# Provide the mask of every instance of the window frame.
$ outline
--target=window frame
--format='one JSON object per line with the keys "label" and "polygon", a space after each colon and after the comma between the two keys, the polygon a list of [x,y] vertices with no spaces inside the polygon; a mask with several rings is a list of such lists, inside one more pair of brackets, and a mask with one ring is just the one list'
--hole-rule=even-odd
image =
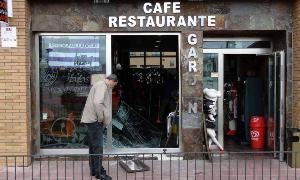
{"label": "window frame", "polygon": [[[139,35],[176,35],[178,38],[178,52],[179,61],[178,65],[179,85],[179,99],[181,99],[181,65],[180,60],[181,54],[180,56],[181,44],[181,33],[176,33],[172,32],[168,33],[158,32],[145,33],[142,32],[138,33],[39,33],[35,34],[35,45],[34,49],[35,53],[35,67],[34,71],[36,78],[34,83],[35,85],[34,91],[36,92],[34,99],[36,105],[34,117],[35,115],[35,119],[33,119],[39,123],[35,124],[38,128],[36,132],[38,134],[36,139],[37,143],[36,144],[38,152],[36,153],[45,154],[88,154],[88,148],[76,149],[41,149],[40,142],[40,89],[39,82],[40,84],[39,71],[39,37],[42,36],[94,36],[92,35],[99,36],[106,36],[106,75],[112,74],[112,59],[111,54],[112,49],[111,44],[112,40],[111,35],[115,36],[118,35],[122,36],[126,35],[130,36]],[[107,141],[107,148],[104,148],[104,154],[112,153],[116,154],[129,153],[141,153],[139,152],[148,153],[160,153],[164,152],[164,149],[168,149],[168,152],[181,152],[182,143],[181,132],[181,101],[179,101],[179,148],[122,148],[124,149],[116,148],[112,148],[112,129],[111,124],[108,128],[107,135],[108,140]]]}

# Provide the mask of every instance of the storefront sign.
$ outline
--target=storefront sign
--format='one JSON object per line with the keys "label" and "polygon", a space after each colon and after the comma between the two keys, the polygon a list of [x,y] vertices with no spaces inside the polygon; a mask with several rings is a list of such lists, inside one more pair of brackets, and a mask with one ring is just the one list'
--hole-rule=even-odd
{"label": "storefront sign", "polygon": [[7,5],[7,1],[5,0],[0,0],[0,22],[3,21],[1,22],[6,22],[6,23],[8,22],[8,18]]}
{"label": "storefront sign", "polygon": [[152,3],[148,2],[143,4],[143,10],[145,14],[149,14],[149,16],[109,16],[109,26],[114,28],[119,27],[137,27],[135,26],[142,27],[197,27],[195,26],[202,27],[216,27],[216,16],[206,16],[202,15],[198,16],[179,16],[165,15],[170,13],[177,14],[181,13],[181,9],[180,2],[176,2]]}
{"label": "storefront sign", "polygon": [[[193,46],[196,46],[198,42],[197,35],[195,34],[189,34],[188,37],[188,44],[192,46],[188,49],[188,72],[191,73],[196,73],[198,70],[197,64],[198,56],[196,48]],[[188,113],[192,113],[197,114],[198,110],[198,104],[195,102],[188,102]],[[189,81],[189,85],[191,86],[195,86],[196,84],[196,80],[194,76],[192,76],[192,80]]]}
{"label": "storefront sign", "polygon": [[2,47],[17,47],[17,40],[16,27],[1,27],[1,39]]}
{"label": "storefront sign", "polygon": [[72,37],[65,37],[55,38],[47,40],[47,46],[46,53],[47,51],[48,62],[50,67],[100,67],[100,58],[101,56],[98,50],[101,48],[100,41],[103,37],[99,37],[81,36],[76,36]]}

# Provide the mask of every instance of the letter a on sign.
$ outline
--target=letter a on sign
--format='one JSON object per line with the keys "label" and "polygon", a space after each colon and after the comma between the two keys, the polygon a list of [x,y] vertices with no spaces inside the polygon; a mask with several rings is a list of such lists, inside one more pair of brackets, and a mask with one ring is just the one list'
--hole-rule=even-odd
{"label": "letter a on sign", "polygon": [[196,58],[197,58],[197,52],[195,48],[193,47],[192,46],[189,50],[188,57],[189,58],[193,57]]}

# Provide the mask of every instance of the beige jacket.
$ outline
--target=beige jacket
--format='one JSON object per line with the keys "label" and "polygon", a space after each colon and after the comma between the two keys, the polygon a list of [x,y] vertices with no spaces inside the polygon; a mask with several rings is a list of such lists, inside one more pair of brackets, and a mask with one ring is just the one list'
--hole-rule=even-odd
{"label": "beige jacket", "polygon": [[111,92],[111,88],[108,87],[105,82],[106,81],[100,81],[96,82],[92,87],[87,98],[85,106],[83,112],[81,120],[81,123],[92,123],[97,121],[99,122],[103,122],[103,123],[105,127],[110,123],[112,118],[111,115],[112,101]]}

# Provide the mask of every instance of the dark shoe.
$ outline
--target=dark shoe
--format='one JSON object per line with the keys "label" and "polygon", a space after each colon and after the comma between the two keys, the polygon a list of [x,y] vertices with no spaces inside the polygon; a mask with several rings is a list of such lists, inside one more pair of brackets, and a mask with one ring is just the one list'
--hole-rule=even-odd
{"label": "dark shoe", "polygon": [[95,172],[91,172],[90,175],[91,176],[95,176]]}
{"label": "dark shoe", "polygon": [[97,174],[95,176],[96,179],[101,179],[101,175]]}
{"label": "dark shoe", "polygon": [[103,175],[95,175],[96,178],[100,180],[111,180],[113,179],[109,176],[105,174]]}
{"label": "dark shoe", "polygon": [[105,180],[112,180],[112,177],[107,175],[105,175]]}

